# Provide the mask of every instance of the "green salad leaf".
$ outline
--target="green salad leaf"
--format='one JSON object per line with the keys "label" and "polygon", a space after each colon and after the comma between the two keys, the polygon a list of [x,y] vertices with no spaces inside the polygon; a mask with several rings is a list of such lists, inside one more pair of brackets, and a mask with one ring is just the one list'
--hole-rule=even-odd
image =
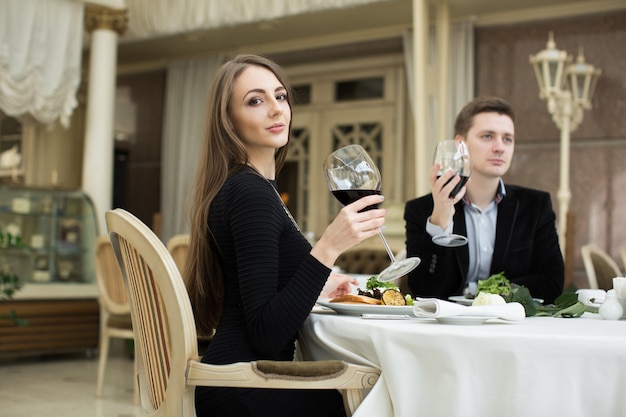
{"label": "green salad leaf", "polygon": [[413,306],[415,301],[410,294],[405,294],[404,298],[407,306]]}
{"label": "green salad leaf", "polygon": [[525,315],[528,317],[537,315],[538,310],[541,308],[541,304],[533,298],[529,291],[527,287],[521,286],[512,286],[509,295],[505,296],[505,301],[510,302],[519,302],[524,307],[525,311]]}
{"label": "green salad leaf", "polygon": [[511,286],[507,278],[505,277],[504,272],[499,272],[501,273],[491,275],[487,280],[480,280],[476,283],[478,288],[477,292],[485,292],[493,294],[498,294],[505,298],[510,295],[511,291]]}
{"label": "green salad leaf", "polygon": [[511,284],[505,276],[503,271],[499,273],[492,275],[486,280],[479,280],[477,284],[478,286],[478,292],[487,292],[495,294],[499,294],[504,298],[506,302],[517,302],[523,305],[526,317],[535,316],[546,316],[570,318],[580,317],[585,312],[585,307],[583,303],[579,302],[577,294],[569,292],[564,293],[559,296],[552,305],[544,306],[533,298],[527,287]]}
{"label": "green salad leaf", "polygon": [[378,280],[376,275],[370,277],[366,283],[366,289],[371,291],[377,288],[393,289],[398,290],[397,286],[390,282],[383,282]]}

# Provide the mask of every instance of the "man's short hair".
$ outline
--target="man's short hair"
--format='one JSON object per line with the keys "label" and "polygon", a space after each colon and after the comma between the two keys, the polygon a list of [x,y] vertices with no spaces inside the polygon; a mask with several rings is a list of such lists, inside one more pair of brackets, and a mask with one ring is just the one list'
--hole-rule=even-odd
{"label": "man's short hair", "polygon": [[461,136],[465,137],[472,126],[474,117],[476,114],[494,112],[503,115],[509,116],[514,124],[515,120],[515,114],[510,104],[505,100],[498,97],[482,96],[474,99],[465,105],[456,118],[454,126],[454,130],[455,136]]}

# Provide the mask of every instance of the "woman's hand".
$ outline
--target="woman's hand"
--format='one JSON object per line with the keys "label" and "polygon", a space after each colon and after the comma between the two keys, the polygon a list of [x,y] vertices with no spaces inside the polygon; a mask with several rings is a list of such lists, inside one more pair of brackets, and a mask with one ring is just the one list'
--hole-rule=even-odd
{"label": "woman's hand", "polygon": [[351,276],[334,272],[331,272],[321,293],[320,294],[320,298],[334,298],[343,295],[351,293],[352,290],[351,285],[359,285],[358,281]]}
{"label": "woman's hand", "polygon": [[341,253],[368,238],[372,237],[378,233],[378,229],[384,225],[386,209],[375,209],[358,212],[368,206],[381,204],[385,197],[378,195],[371,195],[362,198],[342,208],[337,216],[333,221],[326,229],[311,251],[311,254],[327,267],[331,268],[337,258]]}

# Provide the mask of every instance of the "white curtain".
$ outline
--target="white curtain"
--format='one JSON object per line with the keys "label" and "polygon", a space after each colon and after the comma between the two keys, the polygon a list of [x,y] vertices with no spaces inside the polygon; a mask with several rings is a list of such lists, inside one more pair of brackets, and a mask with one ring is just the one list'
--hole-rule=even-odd
{"label": "white curtain", "polygon": [[51,124],[59,119],[62,125],[67,127],[73,110],[77,105],[76,94],[80,81],[84,3],[72,0],[1,0],[0,5],[0,111],[9,116],[27,120],[34,119],[43,124]]}
{"label": "white curtain", "polygon": [[129,15],[132,16],[127,38],[143,38],[151,36],[169,34],[256,22],[260,22],[287,16],[361,5],[371,3],[389,1],[391,0],[240,0],[179,0],[175,2],[171,0],[127,0]]}
{"label": "white curtain", "polygon": [[165,106],[165,113],[162,146],[162,180],[161,203],[162,219],[161,238],[165,242],[174,235],[189,232],[187,209],[188,196],[197,165],[200,150],[203,143],[208,91],[214,75],[222,61],[221,56],[203,59],[175,62],[168,66]]}
{"label": "white curtain", "polygon": [[[452,133],[454,120],[459,110],[474,97],[474,25],[470,21],[455,23],[450,26],[450,42],[449,95],[446,99],[448,103],[449,132],[444,132],[443,137],[450,137]],[[413,39],[412,31],[408,30],[403,33],[403,51],[405,59],[405,67],[410,104],[414,105],[414,96]],[[428,113],[426,120],[431,122],[428,127],[430,141],[435,141],[436,136],[434,131],[435,127],[434,121],[437,115],[436,98],[430,93],[427,99],[428,107]],[[436,57],[436,31],[430,27],[428,45],[429,49],[428,60],[431,65],[437,62]],[[436,80],[426,80],[432,85],[436,85]],[[437,71],[430,71],[432,75]],[[434,142],[430,146],[434,149]]]}

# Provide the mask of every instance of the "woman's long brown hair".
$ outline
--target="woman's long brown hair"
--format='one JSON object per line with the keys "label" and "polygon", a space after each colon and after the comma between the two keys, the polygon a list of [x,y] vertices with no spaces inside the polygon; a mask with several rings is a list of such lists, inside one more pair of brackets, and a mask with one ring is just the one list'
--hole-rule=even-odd
{"label": "woman's long brown hair", "polygon": [[[190,244],[184,275],[194,314],[198,333],[202,335],[211,335],[216,326],[222,313],[224,297],[224,279],[220,264],[219,251],[208,224],[211,203],[229,176],[241,169],[250,160],[244,144],[231,119],[229,109],[234,82],[245,69],[251,66],[259,66],[270,70],[288,90],[287,101],[292,109],[292,96],[283,71],[277,64],[263,57],[252,55],[240,55],[222,65],[215,76],[208,96],[205,139],[192,189],[190,207]],[[288,144],[277,150],[275,157],[277,174],[280,170],[287,155]]]}

